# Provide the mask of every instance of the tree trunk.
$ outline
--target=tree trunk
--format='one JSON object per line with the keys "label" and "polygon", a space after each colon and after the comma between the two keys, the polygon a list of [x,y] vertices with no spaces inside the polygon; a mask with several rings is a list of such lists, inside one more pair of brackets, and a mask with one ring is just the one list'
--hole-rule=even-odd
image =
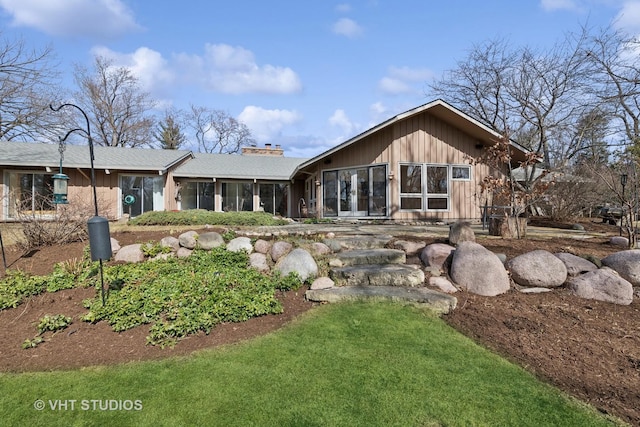
{"label": "tree trunk", "polygon": [[506,217],[491,217],[489,220],[489,235],[496,236],[500,236],[504,238],[522,238],[526,237],[526,228],[527,220],[526,218]]}

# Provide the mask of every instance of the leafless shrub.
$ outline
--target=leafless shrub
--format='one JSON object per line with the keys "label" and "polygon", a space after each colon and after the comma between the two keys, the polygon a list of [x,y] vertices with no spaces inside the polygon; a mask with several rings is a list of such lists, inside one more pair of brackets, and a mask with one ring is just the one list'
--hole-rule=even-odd
{"label": "leafless shrub", "polygon": [[68,204],[53,205],[50,199],[44,196],[34,195],[32,199],[21,201],[25,205],[36,209],[16,209],[16,217],[22,227],[24,238],[17,242],[18,247],[25,253],[47,246],[60,245],[75,242],[83,242],[88,240],[87,221],[92,215],[92,206],[79,199],[74,200]]}

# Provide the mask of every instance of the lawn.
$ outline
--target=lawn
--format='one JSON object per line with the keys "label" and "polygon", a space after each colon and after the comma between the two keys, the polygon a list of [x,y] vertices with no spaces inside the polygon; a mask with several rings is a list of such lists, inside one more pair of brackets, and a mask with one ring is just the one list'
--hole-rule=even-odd
{"label": "lawn", "polygon": [[0,417],[2,425],[65,426],[75,425],[162,426],[204,425],[221,426],[472,426],[592,426],[613,424],[593,410],[539,381],[521,368],[483,349],[427,311],[411,306],[377,302],[327,305],[316,308],[278,332],[243,343],[201,352],[189,357],[73,371],[0,375]]}

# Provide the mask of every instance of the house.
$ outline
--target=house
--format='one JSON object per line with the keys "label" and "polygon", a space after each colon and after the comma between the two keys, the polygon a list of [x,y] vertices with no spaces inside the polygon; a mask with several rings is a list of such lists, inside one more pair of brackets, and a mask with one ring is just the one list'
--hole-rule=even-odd
{"label": "house", "polygon": [[[285,158],[281,146],[245,147],[241,155],[197,153],[187,151],[99,147],[94,148],[94,169],[100,213],[110,219],[139,215],[146,211],[163,210],[207,209],[217,211],[264,211],[283,216],[296,217],[306,214],[327,218],[452,221],[457,219],[478,220],[485,200],[480,197],[478,183],[491,172],[486,165],[471,165],[470,160],[479,156],[483,148],[494,143],[501,135],[441,100],[437,100],[398,115],[311,159]],[[53,213],[52,176],[59,171],[61,162],[58,145],[15,142],[0,142],[0,194],[2,201],[0,220],[17,220],[21,213]],[[92,200],[90,151],[87,146],[67,145],[63,152],[62,171],[69,176],[69,201],[74,204],[90,204]],[[525,150],[512,142],[514,160],[524,160]]]}

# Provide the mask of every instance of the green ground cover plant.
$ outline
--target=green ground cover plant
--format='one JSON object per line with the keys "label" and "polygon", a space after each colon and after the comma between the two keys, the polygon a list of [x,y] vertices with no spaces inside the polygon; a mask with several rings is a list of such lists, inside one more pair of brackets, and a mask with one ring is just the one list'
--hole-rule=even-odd
{"label": "green ground cover plant", "polygon": [[98,294],[94,299],[85,301],[85,307],[90,310],[82,319],[89,322],[107,321],[115,331],[122,331],[144,324],[153,323],[147,341],[151,345],[171,346],[185,336],[201,331],[208,333],[217,324],[224,322],[240,322],[256,316],[281,313],[282,307],[275,294],[277,290],[287,290],[301,286],[301,281],[293,275],[282,277],[277,271],[268,276],[248,267],[248,255],[244,252],[232,252],[219,247],[209,251],[195,250],[190,257],[183,259],[173,258],[142,263],[118,264],[105,269],[105,281],[119,285],[110,290],[105,306]]}
{"label": "green ground cover plant", "polygon": [[430,312],[411,306],[390,303],[371,302],[331,304],[318,307],[277,332],[246,342],[205,351],[186,357],[108,367],[89,368],[78,371],[13,374],[0,374],[0,418],[6,426],[30,425],[39,426],[100,425],[171,426],[195,425],[210,426],[494,426],[599,426],[616,425],[613,421],[538,380],[523,369],[484,349],[454,330]]}

